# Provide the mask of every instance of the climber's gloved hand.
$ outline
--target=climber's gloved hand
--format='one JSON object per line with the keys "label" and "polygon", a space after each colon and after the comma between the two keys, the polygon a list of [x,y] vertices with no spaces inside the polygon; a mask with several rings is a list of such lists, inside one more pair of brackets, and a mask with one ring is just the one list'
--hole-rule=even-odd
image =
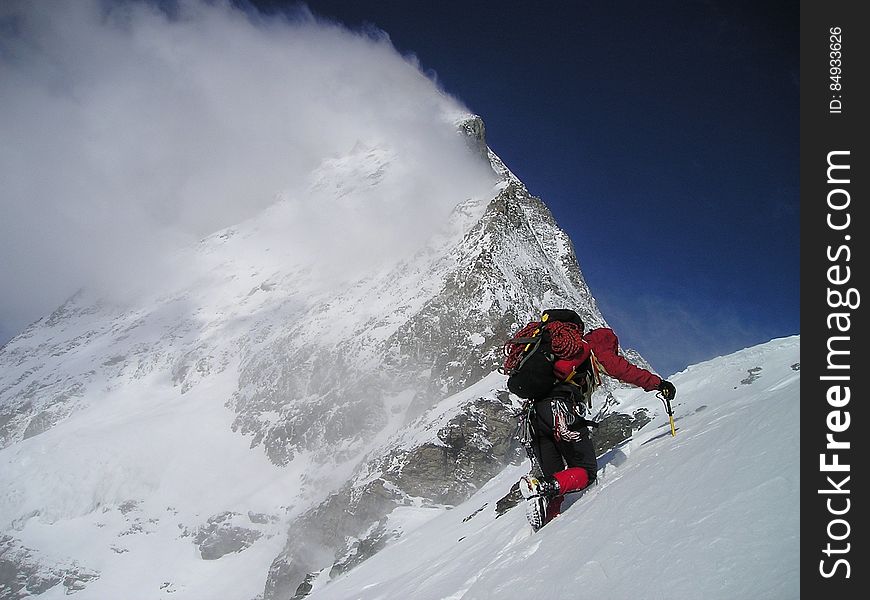
{"label": "climber's gloved hand", "polygon": [[670,382],[666,380],[662,380],[657,388],[664,398],[669,401],[675,397],[676,393],[676,389],[674,385]]}

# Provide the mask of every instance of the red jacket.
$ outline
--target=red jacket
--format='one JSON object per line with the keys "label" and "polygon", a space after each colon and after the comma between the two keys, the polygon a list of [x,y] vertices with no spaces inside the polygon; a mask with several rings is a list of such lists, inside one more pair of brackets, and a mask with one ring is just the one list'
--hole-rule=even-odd
{"label": "red jacket", "polygon": [[564,378],[588,357],[591,351],[593,358],[603,370],[605,374],[625,382],[642,388],[646,391],[652,391],[657,389],[662,380],[659,376],[632,364],[618,353],[618,339],[612,329],[606,328],[599,328],[590,331],[583,336],[584,351],[568,360],[557,360],[554,365],[557,375]]}

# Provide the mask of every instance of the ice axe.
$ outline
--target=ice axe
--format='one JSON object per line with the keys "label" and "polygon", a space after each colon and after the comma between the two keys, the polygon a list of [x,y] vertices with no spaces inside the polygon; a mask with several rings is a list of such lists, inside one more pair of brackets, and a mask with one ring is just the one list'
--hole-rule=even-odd
{"label": "ice axe", "polygon": [[673,411],[671,405],[670,400],[665,397],[662,393],[658,393],[657,396],[663,403],[665,407],[666,412],[669,417],[671,435],[674,436],[676,435],[676,431],[674,421]]}

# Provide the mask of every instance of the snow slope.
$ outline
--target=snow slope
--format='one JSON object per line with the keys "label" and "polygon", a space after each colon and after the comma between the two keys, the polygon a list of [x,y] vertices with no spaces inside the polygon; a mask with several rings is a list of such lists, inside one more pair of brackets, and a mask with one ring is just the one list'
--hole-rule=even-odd
{"label": "snow slope", "polygon": [[[332,581],[324,571],[314,583],[309,600],[382,600],[404,598],[419,600],[461,600],[549,598],[643,599],[787,599],[799,597],[799,431],[800,337],[794,335],[687,368],[672,378],[679,392],[674,406],[677,434],[672,438],[662,407],[651,393],[624,392],[623,407],[646,406],[657,411],[656,417],[629,441],[600,458],[599,483],[570,499],[563,514],[535,535],[527,525],[521,504],[498,518],[494,507],[528,466],[509,467],[465,503],[432,517],[355,569]],[[404,521],[411,521],[416,509],[408,506]]]}

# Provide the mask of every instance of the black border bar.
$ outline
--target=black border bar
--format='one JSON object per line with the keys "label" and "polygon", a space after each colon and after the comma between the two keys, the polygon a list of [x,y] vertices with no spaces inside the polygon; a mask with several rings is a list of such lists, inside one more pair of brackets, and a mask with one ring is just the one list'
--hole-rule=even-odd
{"label": "black border bar", "polygon": [[864,519],[867,509],[867,495],[858,491],[869,485],[861,455],[867,455],[870,423],[866,414],[868,368],[860,361],[870,354],[862,350],[869,340],[866,329],[863,277],[867,269],[867,251],[861,252],[870,237],[870,225],[866,219],[870,173],[867,144],[870,103],[867,82],[870,71],[870,5],[857,1],[816,0],[800,3],[801,275],[801,532],[801,594],[806,598],[852,599],[867,596],[867,541]]}

